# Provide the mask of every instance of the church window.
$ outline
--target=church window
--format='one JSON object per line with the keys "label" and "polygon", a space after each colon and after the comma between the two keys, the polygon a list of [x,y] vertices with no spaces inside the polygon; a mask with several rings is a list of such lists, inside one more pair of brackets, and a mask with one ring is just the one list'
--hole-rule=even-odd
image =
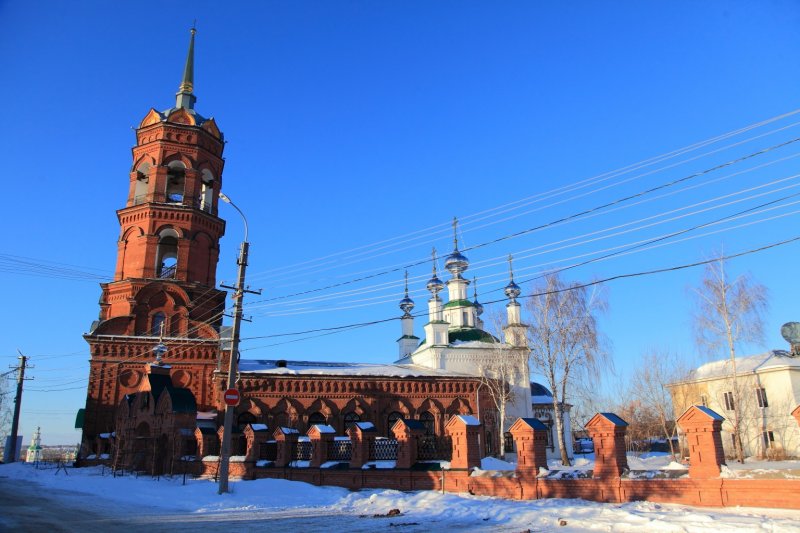
{"label": "church window", "polygon": [[387,426],[386,433],[387,437],[392,437],[393,435],[391,430],[398,420],[402,419],[403,417],[402,413],[396,411],[389,414],[387,420]]}
{"label": "church window", "polygon": [[157,277],[166,279],[170,279],[174,278],[177,270],[178,234],[174,229],[165,229],[160,233],[157,251]]}
{"label": "church window", "polygon": [[486,450],[486,455],[489,456],[493,455],[493,445],[492,434],[490,431],[486,431],[486,440],[485,444]]}
{"label": "church window", "polygon": [[362,421],[359,414],[354,412],[349,412],[344,415],[344,420],[343,418],[345,429],[351,427],[354,423]]}
{"label": "church window", "polygon": [[169,164],[167,177],[166,198],[166,203],[183,203],[185,182],[185,166],[180,162],[174,161]]}
{"label": "church window", "polygon": [[212,212],[213,203],[214,185],[214,177],[208,169],[204,169],[202,172],[201,183],[201,189],[199,201],[199,208],[204,211],[208,212]]}
{"label": "church window", "polygon": [[136,169],[136,180],[134,194],[134,205],[138,205],[145,202],[147,198],[150,168],[150,164],[148,162],[144,162]]}
{"label": "church window", "polygon": [[326,418],[322,413],[318,412],[314,412],[309,416],[308,421],[309,428],[314,425],[322,425],[326,424]]}
{"label": "church window", "polygon": [[427,436],[435,435],[435,418],[433,414],[427,411],[426,412],[421,413],[419,419],[425,428],[425,432]]}
{"label": "church window", "polygon": [[514,452],[514,442],[513,435],[509,432],[505,432],[504,435],[504,448],[506,452]]}
{"label": "church window", "polygon": [[150,332],[152,336],[157,336],[161,335],[161,331],[166,319],[165,314],[161,312],[157,312],[152,317],[152,321],[151,325]]}
{"label": "church window", "polygon": [[255,415],[249,412],[244,412],[239,415],[237,419],[237,423],[238,427],[242,430],[249,424],[256,423],[257,420]]}

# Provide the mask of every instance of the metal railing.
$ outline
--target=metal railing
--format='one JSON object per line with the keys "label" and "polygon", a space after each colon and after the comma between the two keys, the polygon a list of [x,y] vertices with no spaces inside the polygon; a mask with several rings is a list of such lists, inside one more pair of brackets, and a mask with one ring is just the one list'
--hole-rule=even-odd
{"label": "metal railing", "polygon": [[423,437],[418,441],[417,452],[417,459],[422,461],[431,460],[451,460],[452,454],[452,443],[450,437],[445,437],[439,438],[432,435]]}
{"label": "metal railing", "polygon": [[370,445],[369,457],[370,461],[397,460],[398,442],[394,439],[380,439],[378,440],[374,440]]}
{"label": "metal railing", "polygon": [[162,266],[159,273],[157,277],[161,279],[171,279],[175,278],[177,268],[177,264],[173,265],[167,266]]}
{"label": "metal railing", "polygon": [[181,205],[197,209],[213,215],[217,215],[217,210],[214,206],[212,201],[207,201],[202,198],[191,199],[183,195],[173,194],[161,201],[156,201],[153,194],[146,194],[144,195],[138,195],[133,198],[132,205],[140,205],[146,203],[152,203],[172,205]]}
{"label": "metal railing", "polygon": [[328,443],[327,457],[329,461],[350,461],[352,454],[352,444],[350,440],[333,440]]}

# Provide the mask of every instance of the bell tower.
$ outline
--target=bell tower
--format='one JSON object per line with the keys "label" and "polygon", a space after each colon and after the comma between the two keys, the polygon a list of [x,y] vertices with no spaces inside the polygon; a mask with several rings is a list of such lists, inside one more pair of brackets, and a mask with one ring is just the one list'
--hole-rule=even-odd
{"label": "bell tower", "polygon": [[193,27],[183,75],[174,106],[164,111],[150,109],[136,129],[126,203],[116,213],[120,225],[114,281],[102,284],[99,319],[84,337],[90,345],[90,375],[83,425],[85,446],[91,446],[98,435],[112,431],[115,409],[126,394],[136,391],[144,376],[144,363],[153,361],[155,347],[161,353],[160,364],[168,367],[174,385],[191,389],[200,411],[214,409],[212,376],[217,364],[225,293],[215,288],[220,238],[224,235],[225,222],[217,216],[218,198],[222,183],[224,139],[213,118],[204,118],[194,110],[196,99],[193,86],[195,32]]}

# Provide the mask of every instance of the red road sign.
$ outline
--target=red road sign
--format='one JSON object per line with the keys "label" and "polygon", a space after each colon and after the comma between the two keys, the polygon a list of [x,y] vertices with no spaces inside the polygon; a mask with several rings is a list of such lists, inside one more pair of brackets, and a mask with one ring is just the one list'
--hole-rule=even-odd
{"label": "red road sign", "polygon": [[231,406],[237,406],[240,402],[240,394],[238,390],[233,388],[225,391],[223,397],[226,405]]}

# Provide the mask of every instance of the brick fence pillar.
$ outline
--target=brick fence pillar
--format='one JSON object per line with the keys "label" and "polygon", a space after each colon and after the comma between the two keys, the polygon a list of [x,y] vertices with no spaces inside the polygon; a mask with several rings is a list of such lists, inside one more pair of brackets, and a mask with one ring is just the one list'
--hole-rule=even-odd
{"label": "brick fence pillar", "polygon": [[377,435],[376,427],[371,422],[357,422],[347,429],[347,433],[351,440],[351,459],[349,464],[350,468],[360,468],[369,461],[370,448]]}
{"label": "brick fence pillar", "polygon": [[299,433],[296,429],[290,428],[280,427],[275,430],[273,435],[276,442],[276,454],[275,467],[287,467],[293,459],[292,452],[296,449]]}
{"label": "brick fence pillar", "polygon": [[480,450],[480,437],[482,425],[474,416],[468,415],[456,415],[451,417],[445,428],[446,434],[452,438],[452,450],[451,469],[468,469],[480,467],[481,463]]}
{"label": "brick fence pillar", "polygon": [[245,439],[246,437],[247,447],[245,461],[248,462],[252,462],[258,460],[262,444],[268,440],[269,436],[268,429],[265,424],[248,424],[244,431]]}
{"label": "brick fence pillar", "polygon": [[798,405],[791,413],[793,417],[794,417],[798,424],[800,424],[800,405]]}
{"label": "brick fence pillar", "polygon": [[396,464],[396,468],[409,469],[417,462],[417,458],[419,442],[426,432],[425,426],[418,420],[411,420],[399,419],[391,429],[395,436],[398,442],[398,448]]}
{"label": "brick fence pillar", "polygon": [[546,446],[548,429],[542,422],[535,418],[519,418],[508,431],[512,434],[517,452],[517,472],[521,473],[537,475],[540,468],[547,468]]}
{"label": "brick fence pillar", "polygon": [[328,461],[328,452],[330,444],[334,440],[335,434],[335,429],[328,425],[316,424],[311,427],[307,433],[312,445],[312,454],[309,466],[317,468]]}
{"label": "brick fence pillar", "polygon": [[719,476],[721,469],[721,465],[725,464],[724,454],[721,436],[721,428],[724,418],[714,411],[704,406],[691,406],[677,419],[677,424],[685,434],[690,456],[689,477],[694,478],[714,478]]}
{"label": "brick fence pillar", "polygon": [[593,473],[593,478],[618,478],[628,466],[626,454],[625,435],[628,424],[614,413],[597,413],[586,425],[585,427],[593,441],[595,453],[595,465]]}

